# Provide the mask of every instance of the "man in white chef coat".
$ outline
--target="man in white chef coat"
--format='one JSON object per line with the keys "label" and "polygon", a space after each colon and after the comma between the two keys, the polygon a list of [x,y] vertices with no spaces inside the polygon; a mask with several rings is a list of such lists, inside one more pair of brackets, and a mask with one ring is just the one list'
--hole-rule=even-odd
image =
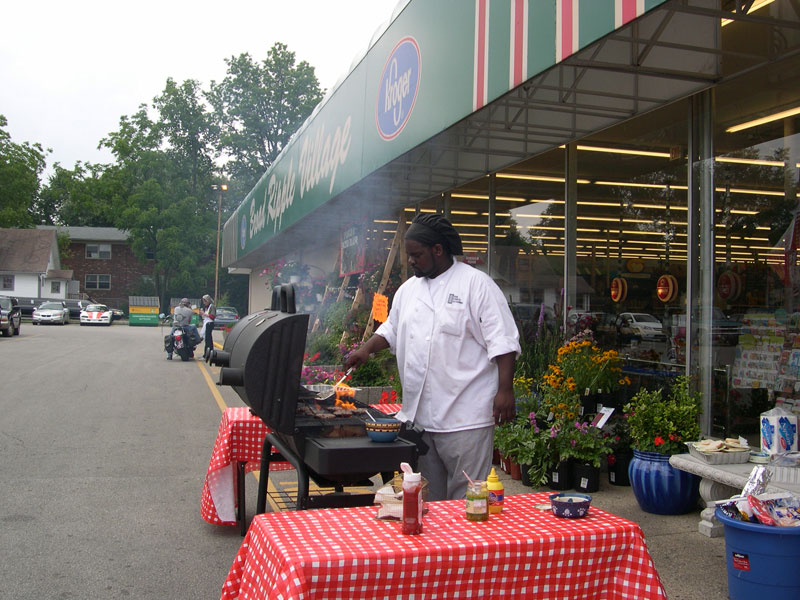
{"label": "man in white chef coat", "polygon": [[487,274],[452,258],[463,253],[460,237],[449,221],[440,214],[423,214],[416,216],[405,235],[406,254],[415,277],[405,282],[395,294],[387,322],[382,324],[370,339],[346,359],[344,368],[357,367],[367,361],[372,353],[388,347],[396,355],[403,389],[403,404],[397,418],[424,428],[423,440],[430,446],[428,452],[420,458],[419,467],[428,484],[428,500],[459,499],[465,496],[467,482],[464,471],[472,478],[486,480],[491,466],[494,424],[513,420],[515,409],[513,378],[516,358],[520,351],[518,330],[502,291]]}

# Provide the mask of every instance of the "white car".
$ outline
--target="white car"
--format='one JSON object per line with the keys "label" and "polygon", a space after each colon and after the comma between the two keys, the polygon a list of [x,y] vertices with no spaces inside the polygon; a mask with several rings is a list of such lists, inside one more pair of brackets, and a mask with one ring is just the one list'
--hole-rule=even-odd
{"label": "white car", "polygon": [[80,311],[80,324],[82,325],[101,324],[109,326],[111,325],[113,318],[113,311],[105,305],[101,304],[91,304]]}
{"label": "white car", "polygon": [[61,301],[53,301],[43,303],[32,312],[32,324],[52,323],[69,324],[69,310]]}
{"label": "white car", "polygon": [[617,329],[623,338],[638,338],[644,341],[666,341],[666,336],[662,323],[655,316],[645,313],[634,313],[626,312],[619,315],[617,319]]}

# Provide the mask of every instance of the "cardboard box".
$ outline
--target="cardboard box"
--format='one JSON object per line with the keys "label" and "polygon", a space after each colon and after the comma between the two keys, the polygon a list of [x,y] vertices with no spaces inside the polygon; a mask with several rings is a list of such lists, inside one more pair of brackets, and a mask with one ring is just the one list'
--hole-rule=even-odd
{"label": "cardboard box", "polygon": [[798,420],[797,415],[789,415],[788,414],[768,416],[762,414],[760,423],[761,441],[761,450],[769,454],[774,454],[798,450],[797,426]]}

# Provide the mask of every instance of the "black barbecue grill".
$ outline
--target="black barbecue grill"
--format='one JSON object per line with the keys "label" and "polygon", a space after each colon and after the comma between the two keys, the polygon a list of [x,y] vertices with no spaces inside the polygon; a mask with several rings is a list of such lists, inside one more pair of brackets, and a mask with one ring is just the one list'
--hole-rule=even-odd
{"label": "black barbecue grill", "polygon": [[[212,350],[208,362],[221,367],[218,385],[231,385],[254,414],[261,418],[272,431],[265,436],[262,454],[257,513],[265,512],[269,462],[286,460],[296,469],[298,481],[297,509],[371,504],[375,494],[349,494],[344,492],[344,486],[371,485],[370,478],[379,473],[390,473],[398,469],[401,462],[407,462],[416,467],[418,452],[417,444],[400,436],[394,442],[376,443],[367,437],[364,427],[368,412],[376,416],[386,416],[349,398],[357,407],[353,410],[337,408],[332,394],[317,393],[302,386],[300,381],[309,315],[296,313],[293,287],[287,284],[274,288],[271,308],[251,314],[238,322],[227,335],[222,351]],[[335,493],[312,497],[308,495],[309,478],[322,487],[334,487]]]}

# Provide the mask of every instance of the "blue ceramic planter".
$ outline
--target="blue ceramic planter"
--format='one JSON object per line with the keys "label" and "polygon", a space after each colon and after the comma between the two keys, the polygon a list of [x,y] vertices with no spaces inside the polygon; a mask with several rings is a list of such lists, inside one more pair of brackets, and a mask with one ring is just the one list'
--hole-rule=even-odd
{"label": "blue ceramic planter", "polygon": [[634,450],[634,456],[629,466],[628,474],[634,494],[642,510],[653,514],[676,515],[693,511],[697,507],[700,478],[693,474],[676,469],[669,464],[669,456],[653,452]]}

